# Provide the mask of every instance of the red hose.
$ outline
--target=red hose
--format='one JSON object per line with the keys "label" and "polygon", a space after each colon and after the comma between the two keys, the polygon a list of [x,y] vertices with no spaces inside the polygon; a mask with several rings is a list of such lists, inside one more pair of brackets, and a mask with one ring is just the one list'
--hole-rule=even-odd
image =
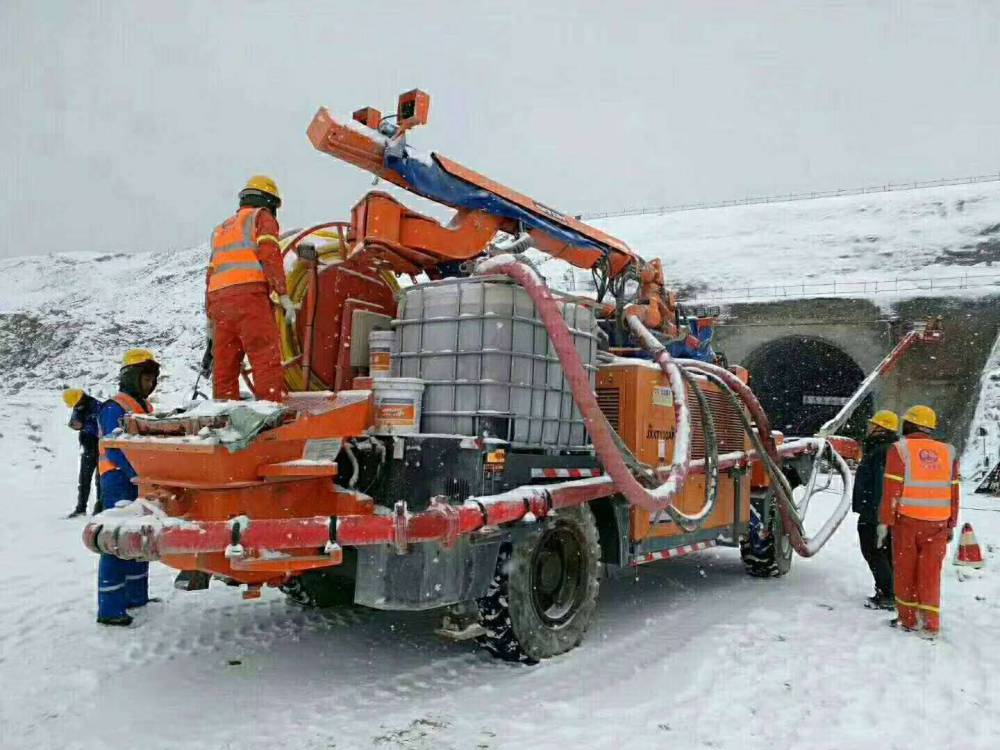
{"label": "red hose", "polygon": [[689,369],[699,370],[714,375],[725,382],[737,395],[747,408],[757,425],[760,438],[772,459],[778,460],[777,447],[773,437],[768,419],[758,399],[749,386],[733,373],[726,369],[713,364],[697,360],[679,359],[676,364]]}
{"label": "red hose", "polygon": [[[323,547],[329,540],[344,546],[392,544],[403,550],[407,544],[435,541],[450,547],[459,536],[474,532],[486,526],[497,526],[522,520],[529,511],[539,518],[545,517],[550,510],[578,505],[611,494],[615,489],[606,478],[571,481],[551,486],[527,486],[499,495],[471,498],[459,507],[433,501],[427,510],[410,514],[403,505],[398,508],[399,520],[395,517],[370,515],[347,516],[337,519],[334,540],[330,538],[330,517],[320,516],[304,518],[251,520],[236,540],[248,550],[266,549],[274,552]],[[222,552],[234,541],[232,521],[185,521],[180,524],[165,525],[154,515],[137,517],[129,515],[120,521],[112,517],[89,523],[82,532],[85,545],[94,552],[112,554],[122,559],[157,560],[173,555]]]}
{"label": "red hose", "polygon": [[[731,372],[716,365],[696,360],[678,360],[684,367],[714,375],[725,383],[740,399],[747,408],[757,425],[757,431],[760,441],[768,455],[776,465],[780,461],[778,448],[771,433],[769,421],[758,399],[749,386]],[[790,507],[792,502],[790,494],[785,488],[783,477],[772,477],[779,500],[777,507],[784,527],[789,535],[792,545],[801,556],[807,557],[812,555],[815,551],[810,551],[809,540],[804,537],[801,521],[797,524]]]}
{"label": "red hose", "polygon": [[557,355],[596,452],[605,470],[614,482],[616,489],[631,503],[651,512],[667,509],[683,488],[688,461],[687,438],[690,428],[687,409],[684,404],[685,391],[679,375],[672,372],[672,364],[665,350],[659,353],[657,360],[659,365],[670,378],[675,390],[675,403],[681,408],[678,416],[676,445],[682,445],[681,456],[674,464],[672,473],[665,482],[651,491],[642,486],[631,473],[617,447],[612,430],[598,404],[590,384],[590,380],[577,352],[569,329],[550,291],[533,270],[510,255],[501,255],[482,262],[477,269],[478,274],[502,274],[519,283],[534,302]]}

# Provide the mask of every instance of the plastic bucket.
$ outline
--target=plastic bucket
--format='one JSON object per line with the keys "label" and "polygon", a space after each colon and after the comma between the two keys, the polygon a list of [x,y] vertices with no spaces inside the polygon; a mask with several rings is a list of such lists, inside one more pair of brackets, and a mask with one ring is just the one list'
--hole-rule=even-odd
{"label": "plastic bucket", "polygon": [[374,424],[376,433],[410,434],[419,432],[421,415],[421,408],[425,382],[417,378],[378,378],[373,381],[374,407],[375,411]]}
{"label": "plastic bucket", "polygon": [[368,342],[369,350],[369,376],[377,379],[391,377],[391,350],[394,338],[394,331],[372,330],[369,334]]}

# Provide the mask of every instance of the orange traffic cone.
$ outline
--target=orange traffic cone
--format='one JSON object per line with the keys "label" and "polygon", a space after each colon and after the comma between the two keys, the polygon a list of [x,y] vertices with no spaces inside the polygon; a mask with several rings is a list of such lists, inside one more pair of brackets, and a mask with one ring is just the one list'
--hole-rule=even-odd
{"label": "orange traffic cone", "polygon": [[981,549],[976,539],[971,524],[967,522],[963,525],[957,555],[954,561],[955,565],[977,568],[983,567],[984,563]]}

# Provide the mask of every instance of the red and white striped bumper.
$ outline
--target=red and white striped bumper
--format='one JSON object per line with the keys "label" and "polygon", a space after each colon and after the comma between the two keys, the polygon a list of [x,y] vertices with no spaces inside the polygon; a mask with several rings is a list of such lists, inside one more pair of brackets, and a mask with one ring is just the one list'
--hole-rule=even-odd
{"label": "red and white striped bumper", "polygon": [[631,566],[636,566],[660,560],[671,559],[707,549],[716,546],[717,542],[714,540],[709,540],[666,550],[651,553],[637,557],[632,561]]}
{"label": "red and white striped bumper", "polygon": [[587,478],[600,476],[604,473],[599,469],[579,468],[531,468],[531,479],[537,479],[541,478],[548,479],[570,479]]}

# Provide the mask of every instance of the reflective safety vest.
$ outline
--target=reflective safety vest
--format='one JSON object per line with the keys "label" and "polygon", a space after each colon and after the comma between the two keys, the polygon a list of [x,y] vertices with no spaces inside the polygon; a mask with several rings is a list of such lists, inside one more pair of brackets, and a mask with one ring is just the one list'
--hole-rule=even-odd
{"label": "reflective safety vest", "polygon": [[951,514],[952,474],[954,459],[954,449],[950,444],[928,439],[908,439],[903,437],[896,444],[904,465],[903,488],[897,504],[899,514],[917,519],[932,521],[948,520]]}
{"label": "reflective safety vest", "polygon": [[211,292],[235,285],[250,283],[267,283],[267,278],[258,256],[258,244],[255,235],[257,213],[262,209],[246,207],[241,209],[213,231],[211,242],[212,252],[210,263],[210,274],[207,291]]}
{"label": "reflective safety vest", "polygon": [[[150,413],[148,409],[144,408],[140,402],[128,394],[122,393],[118,393],[112,400],[119,404],[127,413]],[[103,439],[99,444],[99,452],[98,471],[101,476],[111,471],[119,470],[113,462],[108,459],[106,450]]]}

